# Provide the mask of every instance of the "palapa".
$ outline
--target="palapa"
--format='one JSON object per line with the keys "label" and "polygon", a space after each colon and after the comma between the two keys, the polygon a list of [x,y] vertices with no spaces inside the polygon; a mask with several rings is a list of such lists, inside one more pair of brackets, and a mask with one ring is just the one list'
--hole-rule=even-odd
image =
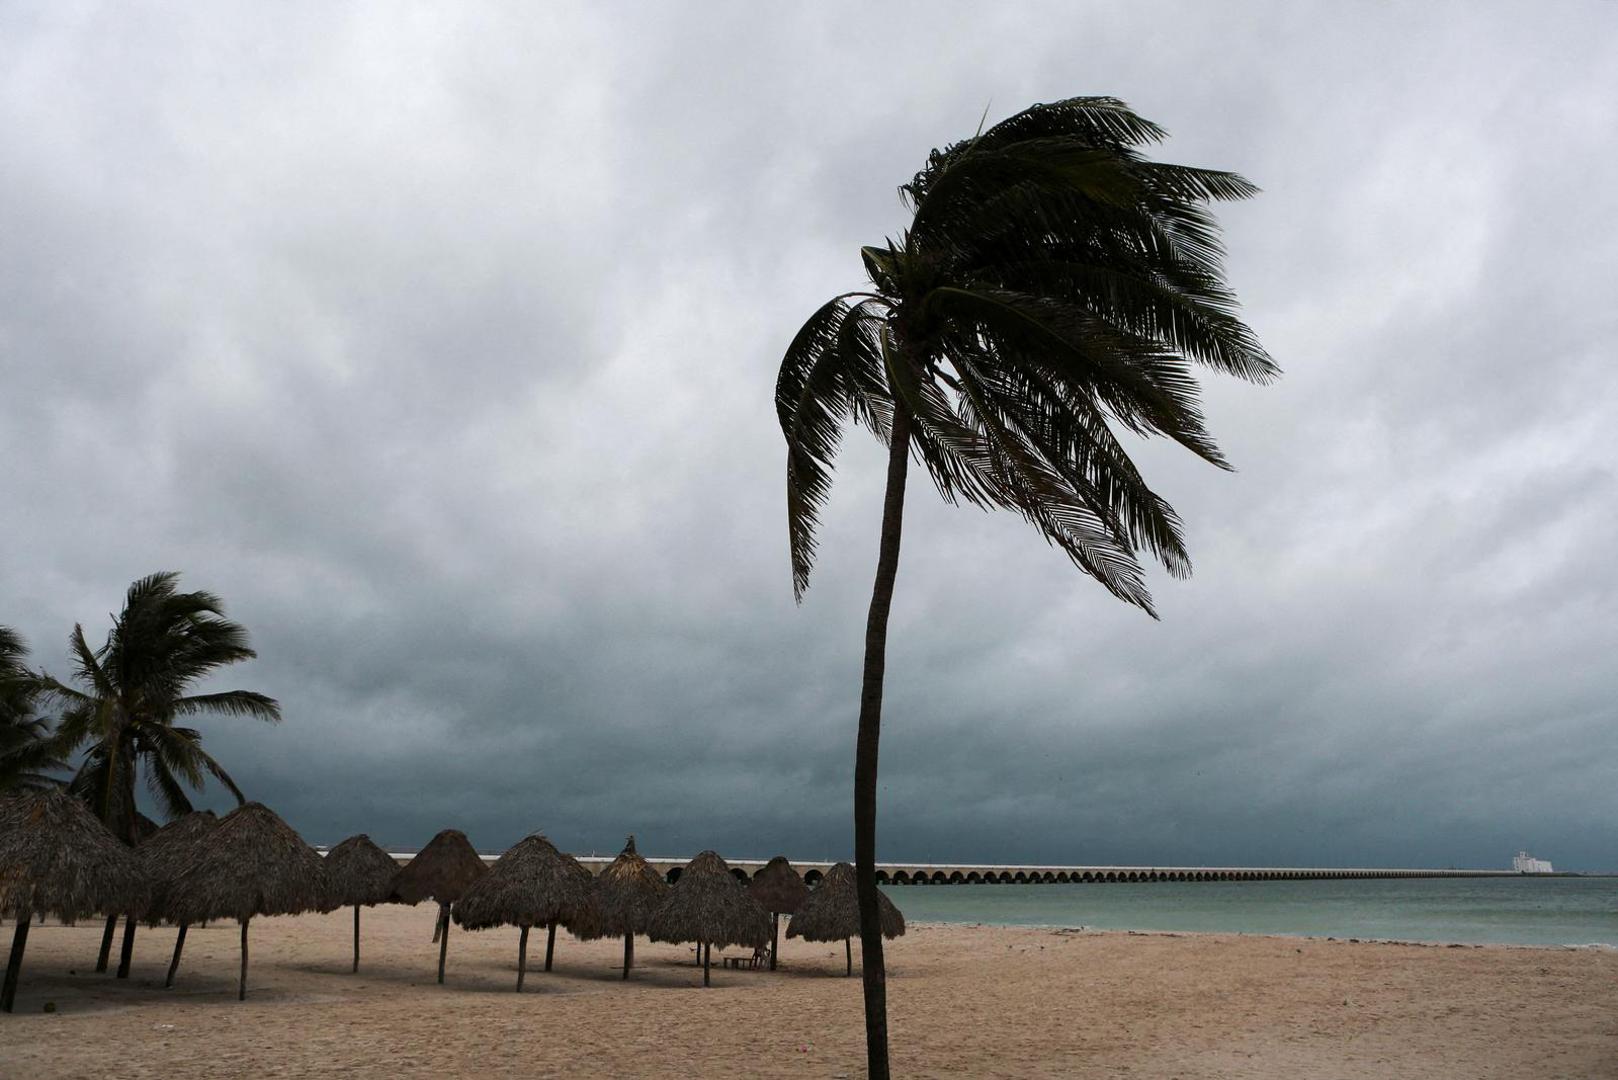
{"label": "palapa", "polygon": [[337,906],[353,905],[354,936],[352,972],[358,972],[360,956],[360,910],[362,905],[370,906],[387,901],[393,895],[396,879],[401,871],[400,865],[365,834],[358,834],[342,841],[325,855],[325,867],[331,902]]}
{"label": "palapa", "polygon": [[447,829],[440,832],[401,870],[394,883],[394,899],[413,905],[430,898],[438,903],[439,911],[433,939],[439,944],[438,983],[443,984],[451,906],[489,869],[460,830]]}
{"label": "palapa", "polygon": [[542,835],[533,833],[504,853],[478,882],[471,886],[454,906],[453,920],[470,931],[512,924],[520,928],[517,991],[521,992],[525,978],[528,937],[531,926],[541,925],[547,928],[546,972],[552,969],[556,925],[587,930],[599,921],[593,910],[590,873],[576,859],[559,851]]}
{"label": "palapa", "polygon": [[748,888],[749,894],[771,913],[771,935],[769,969],[776,970],[779,936],[779,915],[795,913],[810,891],[803,879],[785,856],[778,855],[770,860],[754,877]]}
{"label": "palapa", "polygon": [[245,1000],[248,961],[248,926],[252,917],[330,910],[329,889],[321,856],[267,806],[249,801],[226,815],[200,842],[188,866],[168,889],[162,916],[177,924],[232,917],[240,923],[241,963],[238,1000]]}
{"label": "palapa", "polygon": [[0,1011],[12,1012],[29,929],[35,914],[54,914],[67,923],[94,913],[139,910],[148,900],[145,872],[133,850],[116,838],[80,799],[55,789],[22,793],[0,799],[0,914],[14,918],[16,925],[4,980],[0,985]]}
{"label": "palapa", "polygon": [[[219,823],[213,811],[199,811],[184,815],[172,821],[144,840],[137,848],[137,854],[144,863],[153,892],[146,913],[147,924],[154,927],[161,921],[168,902],[168,890],[198,853],[200,843]],[[164,985],[171,988],[187,937],[188,923],[179,922],[176,939]],[[120,976],[127,972],[127,958],[120,963]]]}
{"label": "palapa", "polygon": [[669,894],[670,888],[664,878],[639,855],[632,834],[620,855],[598,874],[591,885],[598,922],[586,936],[591,938],[623,935],[624,941],[623,979],[627,979],[634,960],[634,935],[647,933],[653,915]]}
{"label": "palapa", "polygon": [[704,969],[703,986],[710,985],[711,946],[741,945],[756,948],[763,948],[769,940],[769,917],[763,907],[750,897],[722,858],[712,850],[702,852],[685,867],[665,900],[654,914],[648,929],[651,940],[675,943],[696,942]]}
{"label": "palapa", "polygon": [[[854,868],[846,862],[839,862],[830,869],[792,917],[787,932],[788,937],[801,937],[809,941],[844,941],[848,975],[852,975],[851,938],[860,932],[859,912]],[[902,914],[886,895],[878,892],[880,930],[883,936],[891,939],[905,934],[905,923]]]}

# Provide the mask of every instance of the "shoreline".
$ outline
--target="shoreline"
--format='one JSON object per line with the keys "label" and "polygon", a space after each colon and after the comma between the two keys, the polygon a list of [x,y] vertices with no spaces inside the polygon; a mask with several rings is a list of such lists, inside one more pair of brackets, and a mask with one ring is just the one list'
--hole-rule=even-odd
{"label": "shoreline", "polygon": [[1518,949],[1525,950],[1618,952],[1618,944],[1601,942],[1561,943],[1474,942],[1437,939],[1392,938],[1230,930],[1173,930],[1103,927],[1063,924],[1025,923],[1000,923],[989,921],[967,921],[910,920],[908,925],[914,928],[947,929],[957,927],[1005,930],[1021,929],[1078,935],[1122,935],[1140,937],[1194,938],[1203,937],[1231,937],[1329,943],[1384,945],[1409,947],[1474,949]]}

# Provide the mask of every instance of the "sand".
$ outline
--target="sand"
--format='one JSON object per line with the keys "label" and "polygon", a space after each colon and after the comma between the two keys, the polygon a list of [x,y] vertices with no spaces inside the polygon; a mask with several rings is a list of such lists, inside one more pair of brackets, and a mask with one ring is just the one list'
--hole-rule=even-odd
{"label": "sand", "polygon": [[[174,931],[140,929],[131,979],[92,974],[100,925],[33,927],[15,1016],[0,1016],[0,1076],[43,1080],[56,1077],[444,1077],[693,1075],[856,1077],[864,1073],[860,981],[843,977],[843,947],[784,940],[780,972],[714,970],[714,988],[703,990],[689,949],[636,942],[639,966],[627,984],[618,979],[619,942],[581,943],[559,934],[554,972],[543,973],[544,934],[533,935],[526,993],[515,995],[516,929],[452,933],[447,986],[436,986],[431,906],[366,909],[361,974],[350,974],[351,912],[256,920],[252,925],[249,999],[236,1002],[237,928],[229,923],[191,930],[176,988],[161,989]],[[1220,935],[1144,935],[916,925],[889,949],[891,1022],[896,1076],[1281,1078],[1618,1077],[1618,953],[1604,950],[1442,947]]]}

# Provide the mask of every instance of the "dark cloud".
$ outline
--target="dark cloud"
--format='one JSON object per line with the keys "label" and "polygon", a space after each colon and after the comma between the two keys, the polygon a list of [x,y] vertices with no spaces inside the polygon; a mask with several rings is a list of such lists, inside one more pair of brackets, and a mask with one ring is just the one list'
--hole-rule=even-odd
{"label": "dark cloud", "polygon": [[0,611],[58,672],[73,621],[101,634],[128,581],[162,567],[224,595],[262,653],[229,679],[277,695],[288,717],[278,730],[210,720],[206,739],[246,786],[320,841],[361,829],[406,846],[451,823],[495,849],[538,827],[573,849],[611,850],[632,829],[656,852],[846,855],[860,639],[874,553],[881,456],[862,432],[850,433],[811,594],[795,609],[786,570],[781,451],[769,395],[781,348],[815,303],[861,281],[856,247],[903,228],[895,190],[937,146],[1029,102],[1098,91],[1122,96],[1175,132],[1165,156],[1244,171],[1266,194],[1226,213],[1233,282],[1287,378],[1271,389],[1211,383],[1208,412],[1239,472],[1218,475],[1164,446],[1142,446],[1144,466],[1189,522],[1197,577],[1157,583],[1161,624],[1115,604],[1016,521],[948,507],[913,489],[891,645],[882,811],[883,849],[895,857],[1175,862],[1499,864],[1520,845],[1570,866],[1613,867],[1618,630],[1615,314],[1618,19],[1609,5],[1570,5],[1532,19],[1504,5],[1383,10],[1287,5],[1214,10],[1050,5],[973,10],[825,8],[758,16],[753,6],[442,13],[294,8],[268,26],[251,9],[81,15],[59,6],[0,15],[0,501],[9,511],[0,565]]}

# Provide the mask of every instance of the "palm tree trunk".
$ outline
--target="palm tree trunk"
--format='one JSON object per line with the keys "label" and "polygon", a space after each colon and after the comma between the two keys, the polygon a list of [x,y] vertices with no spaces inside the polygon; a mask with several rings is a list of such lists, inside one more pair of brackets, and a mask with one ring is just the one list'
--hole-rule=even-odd
{"label": "palm tree trunk", "polygon": [[132,959],[132,952],[136,927],[136,921],[133,914],[126,914],[125,918],[123,938],[120,953],[120,960],[116,975],[117,979],[127,979]]}
{"label": "palm tree trunk", "polygon": [[440,948],[437,977],[437,981],[441,986],[444,982],[445,965],[447,950],[447,942],[450,923],[450,910],[449,905],[442,905],[438,940]]}
{"label": "palm tree trunk", "polygon": [[633,949],[633,932],[625,934],[624,951],[623,972],[622,979],[628,980],[630,970],[633,965],[634,950]]}
{"label": "palm tree trunk", "polygon": [[103,973],[107,971],[113,941],[119,917],[118,915],[112,915],[107,919],[95,969],[96,973]]}
{"label": "palm tree trunk", "polygon": [[360,959],[360,926],[361,918],[360,903],[354,903],[354,935],[352,972],[357,973]]}
{"label": "palm tree trunk", "polygon": [[172,987],[187,934],[188,924],[182,922],[179,926],[170,966],[165,979],[165,988]]}
{"label": "palm tree trunk", "polygon": [[11,1013],[12,1011],[28,934],[32,919],[32,912],[25,910],[18,913],[16,926],[3,982],[0,986],[0,1011]]}
{"label": "palm tree trunk", "polygon": [[526,961],[530,928],[527,924],[521,925],[519,948],[519,959],[516,991],[522,993],[526,970]]}
{"label": "palm tree trunk", "polygon": [[249,954],[248,945],[248,928],[250,920],[243,918],[240,923],[240,948],[241,956],[238,1001],[244,1001],[246,992]]}
{"label": "palm tree trunk", "polygon": [[875,874],[878,760],[887,630],[900,550],[904,498],[907,475],[910,419],[901,401],[894,410],[877,568],[866,629],[864,668],[857,737],[854,792],[855,845],[855,877],[859,911],[869,1080],[888,1080],[889,1074],[884,960]]}

